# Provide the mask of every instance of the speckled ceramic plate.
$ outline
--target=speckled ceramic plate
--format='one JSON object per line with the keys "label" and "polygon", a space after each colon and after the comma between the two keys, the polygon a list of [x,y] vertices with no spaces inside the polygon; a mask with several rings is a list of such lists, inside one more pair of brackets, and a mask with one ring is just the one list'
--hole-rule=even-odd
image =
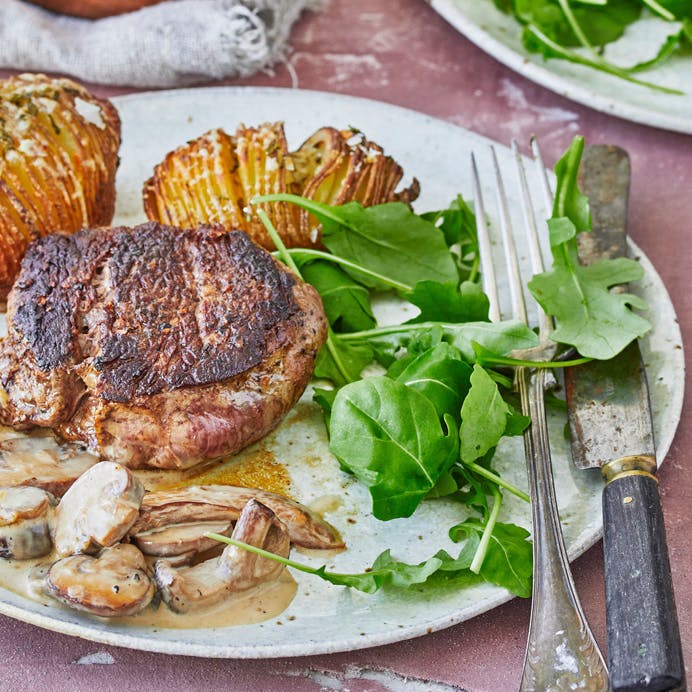
{"label": "speckled ceramic plate", "polygon": [[[676,55],[661,65],[638,74],[638,78],[686,92],[682,95],[673,95],[653,90],[587,67],[556,59],[544,60],[541,55],[529,53],[522,45],[521,36],[522,28],[511,15],[504,14],[496,8],[492,0],[428,0],[432,7],[461,33],[487,53],[523,76],[565,97],[600,111],[633,121],[684,133],[692,133],[692,55]],[[664,24],[655,18],[633,24],[620,44],[609,49],[616,63],[626,65],[653,57],[646,47],[648,42],[636,40],[650,32],[660,32]]]}
{"label": "speckled ceramic plate", "polygon": [[[123,121],[122,163],[118,175],[117,224],[142,221],[140,186],[167,151],[215,126],[233,131],[239,122],[254,124],[267,120],[284,119],[290,146],[296,146],[315,129],[326,124],[360,127],[402,163],[408,175],[418,176],[422,186],[419,211],[444,207],[458,192],[470,198],[469,153],[475,149],[482,172],[489,170],[488,139],[422,114],[379,103],[325,93],[259,88],[217,88],[144,94],[115,99]],[[258,624],[208,629],[156,629],[87,617],[52,604],[41,604],[0,588],[0,612],[40,626],[110,644],[170,653],[214,657],[279,657],[335,652],[389,643],[442,629],[495,607],[512,597],[507,591],[487,584],[458,584],[407,591],[390,590],[371,596],[327,584],[306,575],[296,575],[299,592],[282,615]],[[368,492],[341,471],[328,450],[322,415],[307,394],[272,435],[237,458],[238,465],[269,455],[291,479],[291,494],[306,504],[328,510],[324,516],[340,530],[349,549],[325,562],[338,571],[362,571],[386,547],[400,560],[416,563],[442,548],[454,551],[446,530],[460,519],[459,506],[441,500],[424,503],[411,519],[380,522],[370,517]],[[650,378],[660,459],[664,457],[672,441],[681,410],[684,365],[680,333],[668,295],[650,262],[633,246],[647,273],[639,289],[651,307],[654,332],[643,344]],[[570,556],[574,558],[593,544],[601,535],[601,483],[598,473],[574,471],[563,434],[564,420],[557,415],[550,421],[558,499]],[[518,485],[526,487],[521,439],[510,440],[496,454],[500,471]],[[501,519],[529,526],[528,507],[507,495]],[[500,164],[509,164],[509,151],[499,145]],[[318,565],[324,558],[297,554],[297,558]],[[400,307],[389,304],[384,311],[401,319]],[[510,189],[510,199],[516,208],[517,193]]]}

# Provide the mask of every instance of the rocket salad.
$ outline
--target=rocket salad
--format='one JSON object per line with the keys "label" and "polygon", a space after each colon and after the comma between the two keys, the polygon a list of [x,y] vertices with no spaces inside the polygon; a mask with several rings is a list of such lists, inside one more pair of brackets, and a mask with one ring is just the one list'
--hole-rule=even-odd
{"label": "rocket salad", "polygon": [[[516,410],[509,372],[496,366],[512,362],[511,353],[537,344],[536,334],[518,321],[488,322],[488,299],[481,289],[474,214],[460,196],[446,210],[418,215],[399,202],[365,208],[354,202],[333,208],[308,199],[284,194],[260,197],[256,201],[290,201],[312,212],[322,224],[324,251],[285,248],[265,214],[260,213],[279,250],[277,255],[320,292],[330,324],[329,338],[318,359],[315,376],[332,385],[315,388],[315,400],[324,408],[331,449],[343,469],[369,488],[373,516],[383,521],[410,516],[422,502],[445,496],[460,502],[460,522],[448,530],[451,540],[462,545],[456,557],[442,550],[416,566],[400,562],[385,549],[365,574],[337,574],[281,558],[285,564],[335,583],[372,593],[386,584],[405,586],[421,583],[437,572],[481,578],[526,598],[531,594],[532,552],[526,529],[498,521],[504,491],[529,500],[524,493],[501,478],[492,466],[495,449],[503,437],[521,435],[531,421]],[[533,278],[528,287],[547,312],[556,318],[554,340],[588,358],[610,359],[651,325],[631,310],[646,307],[634,295],[609,293],[610,286],[642,278],[640,264],[630,259],[602,260],[586,270],[578,265],[576,236],[590,228],[588,201],[578,190],[576,179],[584,143],[578,136],[555,168],[557,184],[553,214],[548,223],[553,260],[552,269]],[[393,291],[420,310],[418,315],[402,325],[378,326],[370,303],[374,292]],[[378,363],[381,374],[363,376],[367,365]],[[214,537],[260,553],[259,549],[219,536]]]}
{"label": "rocket salad", "polygon": [[[512,14],[523,27],[522,40],[527,51],[541,54],[547,59],[559,58],[590,67],[665,93],[679,94],[683,92],[653,83],[637,76],[649,68],[664,62],[677,51],[689,49],[692,42],[692,2],[685,0],[494,0],[496,6],[505,13]],[[630,25],[647,16],[665,22],[661,31],[653,32],[656,44],[651,46],[651,55],[641,62],[625,66],[610,61],[604,55],[605,48],[622,38]]]}

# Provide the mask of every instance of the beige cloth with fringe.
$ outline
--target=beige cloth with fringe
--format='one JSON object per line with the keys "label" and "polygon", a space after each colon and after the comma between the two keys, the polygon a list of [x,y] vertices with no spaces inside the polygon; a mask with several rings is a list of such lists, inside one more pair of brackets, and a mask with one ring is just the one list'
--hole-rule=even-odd
{"label": "beige cloth with fringe", "polygon": [[282,57],[291,27],[303,9],[319,5],[315,0],[171,0],[127,14],[95,20],[81,19],[59,15],[19,0],[1,0],[0,5],[0,67],[36,72],[41,71],[68,74],[85,81],[105,84],[144,87],[170,87],[224,78],[247,76],[274,63]]}

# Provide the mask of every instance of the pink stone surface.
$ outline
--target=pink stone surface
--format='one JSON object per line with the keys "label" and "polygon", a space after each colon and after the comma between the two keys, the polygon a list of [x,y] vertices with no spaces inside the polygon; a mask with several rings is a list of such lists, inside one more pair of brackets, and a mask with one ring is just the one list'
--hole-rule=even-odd
{"label": "pink stone surface", "polygon": [[[684,343],[692,344],[692,297],[689,274],[692,263],[692,193],[692,137],[635,124],[587,109],[528,81],[480,51],[419,0],[332,0],[319,12],[305,14],[295,28],[287,63],[276,67],[274,73],[226,83],[296,87],[363,96],[416,109],[506,143],[513,137],[526,144],[531,133],[539,136],[548,162],[552,163],[577,132],[585,135],[588,143],[613,143],[628,149],[632,162],[630,234],[658,269],[672,297],[681,324]],[[0,641],[3,661],[0,689],[9,691],[110,690],[137,689],[160,690],[339,690],[357,692],[388,690],[462,690],[490,692],[517,689],[528,625],[529,602],[516,600],[455,627],[420,638],[379,648],[325,656],[259,661],[220,660],[169,656],[110,647],[50,632],[0,616]],[[659,474],[685,658],[692,662],[692,584],[688,576],[692,563],[692,535],[689,530],[692,483],[687,457],[692,445],[692,418],[687,407],[683,414],[675,441]],[[603,568],[600,543],[574,563],[575,581],[597,638],[605,646]],[[94,92],[110,96],[134,90],[94,86]]]}

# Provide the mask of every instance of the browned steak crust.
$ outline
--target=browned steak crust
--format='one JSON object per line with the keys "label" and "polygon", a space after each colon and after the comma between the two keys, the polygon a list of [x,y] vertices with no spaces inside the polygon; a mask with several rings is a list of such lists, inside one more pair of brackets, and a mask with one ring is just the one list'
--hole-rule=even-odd
{"label": "browned steak crust", "polygon": [[9,332],[0,352],[0,378],[9,402],[0,409],[0,422],[21,427],[40,425],[56,428],[66,438],[83,440],[94,450],[130,465],[185,466],[238,449],[270,430],[301,394],[311,374],[317,350],[325,338],[326,325],[319,297],[244,234],[209,226],[182,231],[152,222],[133,228],[83,230],[71,236],[51,235],[32,244],[9,300]]}

